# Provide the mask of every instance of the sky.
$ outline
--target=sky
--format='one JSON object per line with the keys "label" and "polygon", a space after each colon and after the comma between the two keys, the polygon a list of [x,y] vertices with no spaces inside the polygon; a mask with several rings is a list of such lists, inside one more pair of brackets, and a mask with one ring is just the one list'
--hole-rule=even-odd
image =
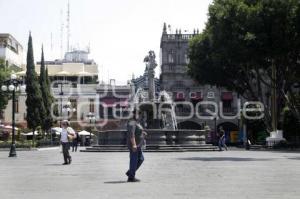
{"label": "sky", "polygon": [[[170,31],[174,33],[176,29],[186,30],[191,33],[197,28],[201,31],[205,26],[207,19],[208,6],[213,0],[69,0],[70,4],[70,44],[71,48],[81,49],[86,50],[90,45],[90,53],[89,58],[94,59],[98,65],[99,69],[99,78],[106,82],[110,79],[116,79],[116,84],[125,84],[127,80],[131,79],[133,74],[137,77],[143,74],[145,67],[143,60],[150,50],[154,50],[159,64],[160,41],[164,22],[171,26]],[[1,22],[0,33],[10,33],[20,42],[24,49],[24,64],[26,60],[28,36],[30,30],[33,38],[33,42],[35,61],[40,61],[41,45],[44,45],[45,60],[52,60],[61,58],[61,38],[63,42],[63,51],[66,52],[67,40],[67,33],[66,28],[67,22],[67,8],[68,0],[0,0],[0,16]],[[158,66],[156,69],[156,75],[158,78],[160,70]],[[63,38],[61,35],[61,29],[63,23]]]}

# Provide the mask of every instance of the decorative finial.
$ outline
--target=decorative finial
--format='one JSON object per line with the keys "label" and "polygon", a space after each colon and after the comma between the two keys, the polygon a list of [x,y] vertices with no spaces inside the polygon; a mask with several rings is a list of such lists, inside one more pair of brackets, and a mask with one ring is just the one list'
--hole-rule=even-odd
{"label": "decorative finial", "polygon": [[166,23],[164,21],[163,30],[163,34],[167,34],[167,30]]}

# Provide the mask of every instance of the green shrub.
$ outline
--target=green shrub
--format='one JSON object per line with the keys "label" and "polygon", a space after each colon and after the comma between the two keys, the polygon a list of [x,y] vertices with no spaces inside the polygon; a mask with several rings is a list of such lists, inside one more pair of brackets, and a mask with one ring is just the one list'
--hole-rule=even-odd
{"label": "green shrub", "polygon": [[[31,148],[32,146],[31,142],[27,141],[22,142],[16,141],[16,148]],[[5,141],[0,141],[0,148],[10,148],[11,146],[11,142]]]}

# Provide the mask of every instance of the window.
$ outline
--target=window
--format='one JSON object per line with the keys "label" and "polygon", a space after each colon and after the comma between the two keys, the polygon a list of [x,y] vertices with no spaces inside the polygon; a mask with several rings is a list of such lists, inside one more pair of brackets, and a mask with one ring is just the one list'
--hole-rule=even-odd
{"label": "window", "polygon": [[222,101],[223,103],[223,108],[228,109],[232,108],[231,107],[231,102],[233,101],[226,100]]}
{"label": "window", "polygon": [[232,108],[232,101],[228,100],[224,100],[222,101],[223,105],[223,113],[229,113],[233,111]]}
{"label": "window", "polygon": [[71,104],[70,108],[72,109],[71,114],[72,114],[71,117],[72,121],[74,119],[77,119],[77,114],[75,113],[77,110],[77,103],[76,99],[70,99]]}
{"label": "window", "polygon": [[170,63],[174,63],[173,54],[169,53],[168,56],[168,62]]}
{"label": "window", "polygon": [[189,64],[190,60],[188,54],[186,52],[185,57],[185,63],[188,64]]}
{"label": "window", "polygon": [[174,66],[170,65],[169,67],[169,71],[174,71]]}
{"label": "window", "polygon": [[225,113],[229,113],[233,111],[232,109],[232,105],[233,97],[232,92],[222,92],[221,98],[223,103],[223,112]]}
{"label": "window", "polygon": [[172,50],[170,50],[168,54],[168,62],[170,63],[174,63],[174,58],[175,52]]}
{"label": "window", "polygon": [[181,88],[185,87],[184,86],[184,85],[183,81],[176,81],[175,83],[176,87]]}
{"label": "window", "polygon": [[215,98],[215,93],[213,92],[208,92],[207,94],[207,98]]}
{"label": "window", "polygon": [[95,112],[94,103],[94,99],[89,99],[89,112],[94,113]]}

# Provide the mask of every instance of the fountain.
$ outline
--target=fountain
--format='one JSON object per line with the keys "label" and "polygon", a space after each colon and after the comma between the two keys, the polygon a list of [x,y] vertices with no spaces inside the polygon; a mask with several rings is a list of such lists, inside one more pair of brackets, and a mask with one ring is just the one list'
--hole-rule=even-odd
{"label": "fountain", "polygon": [[[146,86],[147,90],[139,87],[130,99],[130,106],[129,111],[135,108],[142,114],[140,120],[142,125],[148,133],[147,140],[147,146],[146,151],[186,151],[209,150],[213,150],[217,148],[205,144],[205,137],[209,130],[198,130],[178,129],[177,125],[175,109],[175,105],[170,95],[165,91],[160,91],[156,96],[154,80],[155,72],[155,68],[157,65],[155,59],[155,53],[149,50],[149,54],[143,59],[146,64],[146,69],[145,73],[147,76]],[[100,145],[92,147],[82,151],[122,151],[126,149],[126,130],[118,130],[116,131],[102,131],[96,132],[98,135],[98,142]]]}

